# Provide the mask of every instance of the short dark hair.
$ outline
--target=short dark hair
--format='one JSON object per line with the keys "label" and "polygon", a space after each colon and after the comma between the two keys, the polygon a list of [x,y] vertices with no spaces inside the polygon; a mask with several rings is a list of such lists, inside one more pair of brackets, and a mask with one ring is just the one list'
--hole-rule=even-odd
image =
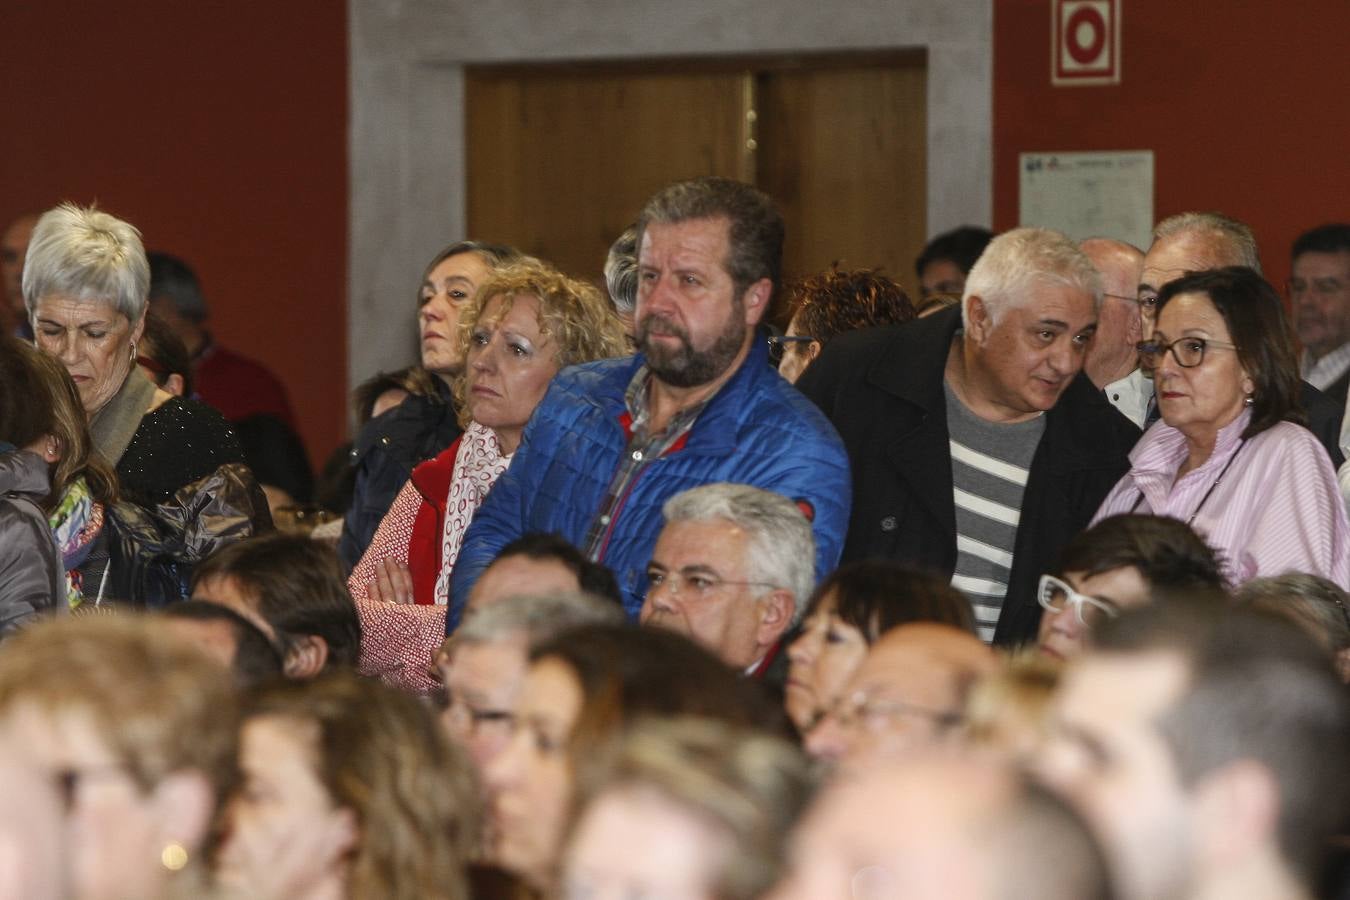
{"label": "short dark hair", "polygon": [[937,236],[927,243],[915,263],[915,273],[921,278],[925,268],[932,263],[942,260],[950,261],[965,274],[969,272],[994,236],[993,232],[986,228],[975,226],[962,226]]}
{"label": "short dark hair", "polygon": [[1059,573],[1080,572],[1092,576],[1127,566],[1135,567],[1151,587],[1180,589],[1197,588],[1225,589],[1225,584],[1218,555],[1194,530],[1179,520],[1165,516],[1138,514],[1121,514],[1104,518],[1072,539],[1065,547],[1060,558]]}
{"label": "short dark hair", "polygon": [[550,560],[555,561],[567,568],[577,577],[580,590],[619,604],[623,602],[614,574],[608,567],[588,559],[571,543],[557,533],[529,532],[507,544],[492,562],[508,557],[521,556],[534,560]]}
{"label": "short dark hair", "polygon": [[1324,253],[1350,252],[1350,223],[1331,223],[1314,228],[1299,235],[1292,244],[1291,259],[1296,259],[1305,253],[1313,252]]}
{"label": "short dark hair", "polygon": [[1306,425],[1301,399],[1301,382],[1292,332],[1278,292],[1253,269],[1241,266],[1231,266],[1186,275],[1166,284],[1159,293],[1157,312],[1159,316],[1169,300],[1181,294],[1198,293],[1206,295],[1224,319],[1242,367],[1248,372],[1255,386],[1251,399],[1251,421],[1241,437],[1250,438],[1282,421]]}
{"label": "short dark hair", "polygon": [[726,177],[706,176],[669,185],[648,200],[637,220],[636,246],[640,248],[646,228],[653,223],[670,224],[700,219],[726,219],[729,223],[728,254],[724,267],[732,279],[736,302],[740,301],[748,287],[761,279],[769,279],[776,290],[781,280],[783,247],[785,227],[781,214],[768,196],[750,185]]}
{"label": "short dark hair", "polygon": [[352,393],[353,414],[359,429],[371,420],[376,403],[383,394],[391,390],[401,390],[410,395],[432,398],[437,398],[436,377],[418,364],[390,372],[382,371],[360,383]]}
{"label": "short dark hair", "polygon": [[233,543],[214,553],[194,569],[192,588],[210,579],[231,578],[242,591],[256,598],[259,615],[273,628],[284,647],[298,636],[321,636],[328,646],[326,668],[355,666],[360,656],[361,628],[355,604],[347,589],[338,558],[331,547],[304,536],[274,533]]}
{"label": "short dark hair", "polygon": [[1280,790],[1279,844],[1290,869],[1307,883],[1315,876],[1328,838],[1341,826],[1350,797],[1350,785],[1342,770],[1350,752],[1350,698],[1334,673],[1328,654],[1306,631],[1279,616],[1230,603],[1178,597],[1174,601],[1131,609],[1102,625],[1093,636],[1097,652],[1119,654],[1174,653],[1185,662],[1189,674],[1181,696],[1155,720],[1160,734],[1170,748],[1182,783],[1189,786],[1211,771],[1240,759],[1254,759],[1268,769]]}
{"label": "short dark hair", "polygon": [[224,622],[231,626],[236,645],[236,650],[232,668],[236,683],[241,687],[246,688],[279,676],[284,672],[281,650],[255,624],[229,607],[203,600],[190,599],[163,607],[162,613],[165,617],[191,621]]}
{"label": "short dark hair", "polygon": [[842,565],[821,582],[811,597],[806,614],[810,615],[816,611],[825,597],[834,594],[837,616],[860,631],[869,645],[892,628],[914,622],[935,622],[949,625],[971,634],[976,634],[973,612],[969,600],[949,582],[932,573],[889,560],[861,560]]}
{"label": "short dark hair", "polygon": [[170,375],[178,374],[183,379],[183,395],[191,398],[194,388],[191,355],[181,338],[164,319],[152,311],[147,310],[141,342],[138,348],[138,356],[148,359],[156,365],[147,367],[154,373],[151,377],[156,384],[162,387]]}
{"label": "short dark hair", "polygon": [[815,338],[823,347],[835,336],[845,332],[909,321],[915,317],[915,310],[908,296],[900,285],[875,269],[840,271],[836,265],[831,270],[806,277],[793,285],[791,291],[791,306],[797,333]]}
{"label": "short dark hair", "polygon": [[207,305],[196,273],[184,260],[164,252],[153,251],[146,253],[151,278],[147,298],[166,297],[172,301],[178,314],[187,320],[199,323],[205,321],[209,314]]}

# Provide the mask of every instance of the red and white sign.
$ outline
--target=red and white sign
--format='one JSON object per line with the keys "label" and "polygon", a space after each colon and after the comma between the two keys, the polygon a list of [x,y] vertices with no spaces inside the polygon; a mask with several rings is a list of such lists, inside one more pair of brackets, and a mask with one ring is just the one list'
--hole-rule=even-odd
{"label": "red and white sign", "polygon": [[1052,84],[1064,86],[1118,84],[1120,80],[1121,0],[1052,0]]}

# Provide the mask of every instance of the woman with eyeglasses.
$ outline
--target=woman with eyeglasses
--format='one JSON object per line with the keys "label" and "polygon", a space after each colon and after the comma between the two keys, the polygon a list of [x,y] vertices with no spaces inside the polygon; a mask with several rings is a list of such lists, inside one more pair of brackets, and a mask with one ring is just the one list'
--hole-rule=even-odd
{"label": "woman with eyeglasses", "polygon": [[1225,578],[1235,586],[1258,576],[1297,571],[1323,576],[1342,587],[1350,586],[1350,526],[1327,451],[1307,429],[1299,398],[1299,377],[1292,335],[1278,294],[1259,274],[1248,268],[1232,267],[1188,275],[1166,285],[1159,295],[1153,339],[1140,344],[1141,365],[1152,371],[1162,420],[1148,430],[1130,454],[1131,468],[1104,501],[1094,521],[1119,513],[1146,512],[1178,518],[1193,528],[1222,556]]}
{"label": "woman with eyeglasses", "polygon": [[1133,514],[1107,517],[1072,539],[1064,548],[1057,573],[1042,575],[1037,596],[1043,609],[1036,645],[1041,656],[1062,662],[1081,653],[1093,629],[1122,610],[1149,602],[1156,591],[1223,591],[1225,586],[1216,553],[1190,528],[1179,520],[1163,516]]}

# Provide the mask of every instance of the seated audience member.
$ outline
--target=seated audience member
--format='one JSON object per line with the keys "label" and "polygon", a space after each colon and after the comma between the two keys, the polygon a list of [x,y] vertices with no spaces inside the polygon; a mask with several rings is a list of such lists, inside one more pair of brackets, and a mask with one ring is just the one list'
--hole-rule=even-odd
{"label": "seated audience member", "polygon": [[926,756],[842,776],[820,792],[791,841],[789,874],[773,900],[822,900],[826,898],[904,898],[908,900],[1003,900],[1010,897],[1044,900],[1106,900],[1112,896],[1107,864],[1085,821],[1058,796],[1014,770],[979,759]]}
{"label": "seated audience member", "polygon": [[[436,395],[436,378],[418,364],[392,372],[380,372],[362,382],[352,393],[351,406],[357,433],[372,419],[398,407],[411,396],[427,397]],[[340,537],[342,526],[341,518],[351,506],[356,473],[352,465],[353,442],[348,441],[333,450],[316,480],[315,502],[324,510],[339,517],[322,525],[324,531],[313,533],[314,537],[335,541]]]}
{"label": "seated audience member", "polygon": [[781,275],[783,220],[768,197],[748,185],[714,176],[669,185],[649,200],[639,218],[639,284],[636,320],[638,356],[571,367],[556,378],[531,419],[510,469],[499,479],[470,526],[456,565],[447,628],[454,628],[473,583],[503,546],[528,531],[556,532],[576,544],[589,559],[607,565],[616,574],[629,617],[638,617],[647,588],[645,571],[662,524],[661,507],[670,496],[698,485],[719,482],[746,483],[805,503],[814,513],[817,577],[835,568],[848,504],[848,459],[825,417],[768,366],[768,347],[759,329]]}
{"label": "seated audience member", "polygon": [[981,677],[972,687],[965,706],[965,740],[972,747],[990,751],[1012,762],[1021,764],[1033,760],[1048,738],[1049,712],[1061,672],[1061,662],[1031,652],[1018,651],[1002,661],[998,669]]}
{"label": "seated audience member", "polygon": [[924,622],[902,625],[883,634],[871,648],[839,698],[806,736],[805,748],[814,757],[850,768],[864,767],[927,747],[957,742],[969,692],[979,677],[996,671],[998,664],[996,654],[970,633],[945,624]]}
{"label": "seated audience member", "polygon": [[805,734],[820,715],[834,703],[871,646],[882,634],[899,625],[920,621],[940,622],[974,634],[974,623],[969,601],[958,591],[936,575],[884,560],[867,560],[843,565],[818,586],[807,607],[800,634],[788,648],[789,667],[785,695],[786,711],[799,731]]}
{"label": "seated audience member", "polygon": [[0,236],[0,305],[0,322],[4,327],[3,334],[27,341],[33,340],[33,332],[28,317],[22,286],[22,277],[29,243],[39,217],[38,213],[26,213],[11,221]]}
{"label": "seated audience member", "polygon": [[922,318],[927,317],[953,306],[959,306],[961,302],[961,293],[935,293],[919,301],[915,308],[915,318]]}
{"label": "seated audience member", "polygon": [[717,898],[721,900],[757,900],[778,882],[785,863],[787,834],[807,804],[812,788],[807,762],[798,749],[781,738],[696,718],[641,722],[607,754],[595,775],[579,788],[582,797],[564,855],[561,897],[565,900],[605,897]]}
{"label": "seated audience member", "polygon": [[1159,295],[1152,339],[1140,347],[1144,363],[1152,370],[1163,422],[1154,425],[1130,453],[1131,468],[1102,503],[1095,520],[1125,512],[1149,512],[1183,519],[1219,553],[1226,581],[1235,586],[1260,575],[1302,570],[1325,577],[1343,587],[1350,586],[1350,525],[1331,464],[1315,437],[1304,426],[1292,338],[1278,294],[1257,273],[1241,266],[1193,274],[1167,283]]}
{"label": "seated audience member", "polygon": [[465,611],[464,620],[499,602],[514,596],[582,592],[622,605],[622,598],[612,572],[605,566],[589,561],[576,547],[556,534],[528,533],[508,544],[482,574],[471,591]]}
{"label": "seated audience member", "polygon": [[361,629],[355,606],[345,588],[337,559],[331,548],[297,535],[273,534],[234,544],[211,556],[194,571],[191,598],[226,605],[255,624],[282,653],[283,671],[288,678],[310,678],[327,669],[355,666],[360,655]]}
{"label": "seated audience member", "polygon": [[481,284],[473,300],[461,312],[458,337],[464,350],[465,374],[452,383],[465,431],[445,452],[417,467],[401,490],[347,582],[363,619],[367,655],[386,673],[399,664],[420,673],[446,633],[445,613],[451,576],[467,527],[495,482],[510,465],[525,426],[552,379],[562,367],[614,356],[622,352],[621,326],[596,289],[536,262],[502,268]]}
{"label": "seated audience member", "polygon": [[565,818],[573,796],[574,781],[594,759],[603,742],[642,716],[701,716],[748,728],[781,729],[782,718],[755,685],[739,677],[704,649],[681,636],[657,629],[635,629],[629,626],[591,626],[568,632],[533,648],[511,740],[487,768],[486,785],[496,835],[490,857],[539,894],[549,895],[556,885]]}
{"label": "seated audience member", "polygon": [[15,339],[0,336],[0,495],[0,630],[3,634],[24,623],[38,608],[53,611],[65,606],[77,607],[83,600],[77,569],[84,562],[101,533],[107,507],[116,497],[116,476],[95,451],[77,389],[60,362]]}
{"label": "seated audience member", "polygon": [[197,600],[188,600],[166,606],[161,614],[170,629],[230,670],[241,689],[252,686],[283,674],[281,652],[258,626],[231,608],[217,603]]}
{"label": "seated audience member", "polygon": [[1099,308],[1098,324],[1084,362],[1084,372],[1115,407],[1138,427],[1144,427],[1153,393],[1153,384],[1140,367],[1137,344],[1144,339],[1142,315],[1137,295],[1144,259],[1142,251],[1126,242],[1105,238],[1091,238],[1078,245],[1101,275],[1103,284],[1102,302]]}
{"label": "seated audience member", "polygon": [[1291,276],[1288,283],[1288,293],[1298,339],[1303,351],[1300,363],[1301,376],[1339,405],[1345,405],[1350,388],[1350,224],[1337,223],[1320,226],[1298,236],[1291,249]]}
{"label": "seated audience member", "polygon": [[477,769],[482,772],[508,742],[515,724],[518,699],[524,683],[530,646],[548,641],[567,630],[588,625],[621,625],[625,619],[619,604],[583,593],[559,593],[544,595],[514,595],[491,606],[466,621],[449,640],[449,649],[440,667],[445,703],[441,718],[449,736],[465,749]]}
{"label": "seated audience member", "polygon": [[[1228,266],[1243,266],[1261,275],[1261,267],[1256,239],[1249,226],[1217,212],[1186,212],[1169,217],[1155,225],[1152,244],[1146,254],[1138,293],[1145,342],[1150,340],[1156,319],[1159,292],[1167,283],[1188,274],[1214,270]],[[1334,468],[1344,463],[1339,441],[1343,412],[1342,401],[1328,397],[1310,383],[1299,380],[1298,385],[1301,405],[1307,415],[1309,427],[1330,456]],[[1158,411],[1156,403],[1148,416],[1150,422],[1156,419]],[[1147,370],[1148,364],[1141,358],[1141,366]]]}
{"label": "seated audience member", "polygon": [[1127,611],[1095,633],[1093,649],[1068,665],[1053,715],[1054,740],[1041,757],[1043,773],[1081,807],[1105,846],[1123,899],[1308,897],[1324,856],[1326,844],[1350,808],[1350,785],[1343,768],[1350,755],[1350,700],[1332,670],[1326,652],[1294,623],[1230,603],[1177,600]]}
{"label": "seated audience member", "polygon": [[379,524],[418,463],[431,459],[451,445],[461,434],[451,390],[452,379],[464,372],[464,348],[459,338],[459,314],[495,269],[523,258],[514,248],[474,241],[462,241],[445,247],[434,256],[424,271],[418,292],[417,311],[422,367],[434,376],[434,395],[414,395],[386,413],[371,420],[357,435],[351,457],[356,474],[351,507],[347,510],[337,552],[348,572],[362,558]]}
{"label": "seated audience member", "polygon": [[416,699],[349,673],[337,673],[304,683],[280,682],[255,692],[246,700],[239,746],[239,767],[244,781],[230,804],[217,869],[221,884],[245,897],[386,898],[402,900],[459,900],[469,897],[463,869],[476,843],[478,828],[474,779],[468,763],[443,737],[429,712]]}
{"label": "seated audience member", "polygon": [[778,370],[788,381],[795,382],[831,339],[840,333],[908,321],[915,317],[914,308],[902,287],[876,270],[839,271],[836,265],[832,270],[806,278],[793,286],[790,303],[793,314],[785,335],[768,340],[780,348]]}
{"label": "seated audience member", "polygon": [[1344,682],[1350,683],[1350,597],[1347,592],[1326,579],[1302,573],[1290,573],[1282,575],[1253,579],[1242,586],[1235,594],[1236,601],[1270,613],[1284,616],[1307,630],[1333,656],[1338,673]]}
{"label": "seated audience member", "polygon": [[1094,626],[1128,608],[1149,602],[1155,590],[1176,591],[1194,590],[1223,591],[1225,586],[1216,554],[1193,530],[1177,519],[1158,515],[1124,514],[1104,518],[1073,539],[1065,548],[1055,575],[1043,575],[1039,595],[1043,611],[1037,643],[1041,654],[1061,661],[1081,653]]}
{"label": "seated audience member", "polygon": [[115,900],[205,896],[204,864],[219,799],[232,778],[237,727],[236,703],[226,671],[171,633],[161,621],[130,612],[116,616],[79,616],[38,623],[7,642],[0,654],[0,743],[62,792],[65,810],[63,855],[70,879],[68,896],[88,900]]}
{"label": "seated audience member", "polygon": [[146,312],[145,327],[137,347],[138,354],[136,362],[146,376],[159,388],[176,397],[193,397],[195,388],[192,372],[191,357],[183,341],[167,322],[151,309]]}
{"label": "seated audience member", "polygon": [[785,497],[747,485],[719,483],[693,488],[671,497],[662,508],[666,523],[657,539],[647,571],[648,589],[640,615],[641,624],[680,632],[705,646],[734,669],[781,684],[781,674],[768,675],[780,654],[780,640],[794,623],[813,587],[815,555],[810,523],[798,506]]}
{"label": "seated audience member", "polygon": [[638,290],[637,228],[634,223],[627,227],[615,241],[608,252],[603,271],[607,293],[615,313],[621,322],[630,345],[632,341]]}
{"label": "seated audience member", "polygon": [[915,271],[920,283],[920,296],[923,301],[936,294],[963,294],[967,276],[994,236],[993,232],[978,226],[963,226],[937,236],[928,242],[915,262]]}
{"label": "seated audience member", "polygon": [[0,742],[0,900],[66,900],[71,896],[66,852],[65,817],[60,786],[45,767],[15,758],[24,752]]}
{"label": "seated audience member", "polygon": [[1064,545],[1086,526],[1103,499],[1128,467],[1128,452],[1140,432],[1116,412],[1080,370],[1097,318],[1102,280],[1089,259],[1065,235],[1046,229],[1020,228],[994,239],[971,271],[960,311],[952,309],[907,324],[852,333],[836,338],[797,384],[839,428],[852,463],[853,505],[842,559],[888,558],[938,572],[970,598],[981,638],[1002,645],[1018,645],[1035,636],[1041,612],[1036,596],[1038,578],[1054,564]]}

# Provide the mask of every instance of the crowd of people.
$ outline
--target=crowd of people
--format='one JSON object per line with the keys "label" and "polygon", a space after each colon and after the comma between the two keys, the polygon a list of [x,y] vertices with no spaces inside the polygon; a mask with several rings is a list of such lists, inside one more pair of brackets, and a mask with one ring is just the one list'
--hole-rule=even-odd
{"label": "crowd of people", "polygon": [[1350,224],[1317,226],[1295,241],[1285,294],[1262,277],[1253,230],[1221,213],[1183,213],[1158,222],[1149,248],[1023,226],[997,235],[971,226],[935,238],[916,262],[919,304],[881,270],[840,268],[788,280],[781,269],[785,224],[769,196],[734,180],[708,177],[673,183],[652,196],[592,273],[568,273],[510,247],[471,239],[449,244],[426,264],[416,296],[420,364],[369,378],[352,398],[358,432],[314,478],[283,385],[263,367],[212,339],[204,290],[186,261],[145,249],[138,230],[105,211],[68,204],[16,221],[4,234],[6,334],[0,338],[0,900],[64,898],[861,898],[1301,898],[1350,896],[1350,418]]}

